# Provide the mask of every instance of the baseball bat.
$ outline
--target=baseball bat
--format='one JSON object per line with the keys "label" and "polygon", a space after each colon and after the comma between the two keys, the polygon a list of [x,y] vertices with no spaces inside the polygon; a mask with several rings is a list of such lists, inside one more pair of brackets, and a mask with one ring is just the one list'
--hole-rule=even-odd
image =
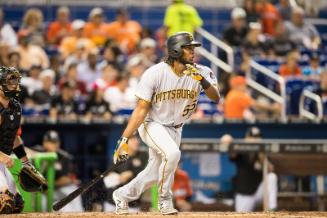
{"label": "baseball bat", "polygon": [[91,188],[93,186],[100,180],[104,178],[107,174],[114,170],[121,165],[124,161],[122,161],[112,166],[108,169],[99,175],[89,182],[81,186],[71,193],[59,201],[52,205],[54,206],[52,207],[54,211],[58,211],[59,210],[75,199],[77,196],[81,195]]}

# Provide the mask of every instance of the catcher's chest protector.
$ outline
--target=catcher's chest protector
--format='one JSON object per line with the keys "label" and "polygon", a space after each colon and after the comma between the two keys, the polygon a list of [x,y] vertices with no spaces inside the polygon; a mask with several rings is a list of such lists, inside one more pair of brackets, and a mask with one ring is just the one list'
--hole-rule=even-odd
{"label": "catcher's chest protector", "polygon": [[0,113],[2,122],[0,125],[0,150],[5,153],[9,155],[11,154],[13,146],[13,143],[17,133],[19,126],[20,128],[21,114],[21,107],[18,101],[14,100],[10,100],[9,107],[5,109],[0,103]]}

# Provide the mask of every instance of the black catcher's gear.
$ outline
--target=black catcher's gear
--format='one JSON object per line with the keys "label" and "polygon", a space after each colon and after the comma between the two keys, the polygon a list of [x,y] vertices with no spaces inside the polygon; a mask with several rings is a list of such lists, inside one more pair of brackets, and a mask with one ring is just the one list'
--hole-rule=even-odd
{"label": "black catcher's gear", "polygon": [[[18,70],[13,67],[6,67],[2,66],[1,68],[0,66],[0,83],[1,89],[6,97],[9,98],[15,98],[19,96],[20,90],[19,86],[20,84],[21,75]],[[9,90],[8,87],[10,85],[17,85],[17,88],[14,90]]]}
{"label": "black catcher's gear", "polygon": [[189,46],[192,45],[196,47],[202,46],[200,45],[202,44],[194,40],[193,36],[191,33],[185,32],[179,32],[169,37],[167,41],[168,56],[175,58],[178,58],[182,57],[183,53],[183,49],[181,49],[185,46]]}
{"label": "black catcher's gear", "polygon": [[0,192],[0,214],[7,214],[18,213],[22,212],[22,211],[24,207],[24,201],[21,195],[17,192],[15,195],[10,192],[7,190],[3,192]]}
{"label": "black catcher's gear", "polygon": [[0,103],[0,114],[2,122],[0,125],[0,150],[8,155],[10,155],[12,152],[14,141],[21,123],[21,108],[20,104],[17,100],[13,99],[10,99],[8,108],[4,108]]}
{"label": "black catcher's gear", "polygon": [[13,210],[13,213],[21,213],[23,211],[24,205],[24,201],[21,195],[17,192],[15,196],[14,195],[15,206]]}

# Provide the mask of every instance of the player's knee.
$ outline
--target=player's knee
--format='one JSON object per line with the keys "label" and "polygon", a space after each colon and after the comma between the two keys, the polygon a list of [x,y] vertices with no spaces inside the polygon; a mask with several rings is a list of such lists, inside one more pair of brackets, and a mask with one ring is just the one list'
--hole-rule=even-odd
{"label": "player's knee", "polygon": [[9,214],[13,213],[13,208],[14,210],[15,204],[14,195],[7,190],[8,191],[2,192],[0,192],[0,214]]}
{"label": "player's knee", "polygon": [[179,161],[181,156],[181,151],[179,150],[175,150],[171,152],[170,153],[168,159],[169,162],[174,164],[178,164]]}
{"label": "player's knee", "polygon": [[276,174],[272,172],[268,174],[268,177],[269,183],[277,183],[277,179],[278,179]]}

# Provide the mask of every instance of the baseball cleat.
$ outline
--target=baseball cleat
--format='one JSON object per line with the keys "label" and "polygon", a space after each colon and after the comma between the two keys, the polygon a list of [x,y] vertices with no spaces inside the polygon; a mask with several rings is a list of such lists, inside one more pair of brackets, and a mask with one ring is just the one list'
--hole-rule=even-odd
{"label": "baseball cleat", "polygon": [[118,214],[128,214],[129,212],[128,202],[123,199],[119,194],[117,190],[116,189],[113,193],[113,199],[115,203],[116,207],[116,209],[115,213]]}
{"label": "baseball cleat", "polygon": [[174,208],[173,202],[171,197],[167,197],[169,198],[160,198],[158,203],[158,207],[161,214],[166,215],[171,215],[179,213],[177,212],[179,211]]}

